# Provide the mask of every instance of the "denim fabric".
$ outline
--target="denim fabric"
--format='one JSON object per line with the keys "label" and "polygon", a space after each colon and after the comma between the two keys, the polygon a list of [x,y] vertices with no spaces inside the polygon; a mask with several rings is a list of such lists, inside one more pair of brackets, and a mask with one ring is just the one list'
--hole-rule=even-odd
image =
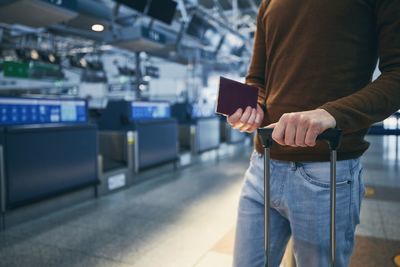
{"label": "denim fabric", "polygon": [[[330,176],[330,167],[329,162],[286,162],[271,160],[271,170],[270,187],[271,194],[270,225],[270,246],[272,267],[278,267],[283,256],[288,240],[292,235],[297,267],[324,267],[329,265],[330,252],[329,248],[330,244],[330,192],[329,188]],[[263,155],[253,152],[248,170],[246,171],[245,178],[240,197],[234,255],[234,267],[264,267],[264,204]],[[336,234],[337,249],[336,253],[337,267],[343,267],[348,266],[354,243],[355,228],[359,221],[360,207],[364,191],[364,187],[361,177],[362,167],[359,159],[337,161]]]}

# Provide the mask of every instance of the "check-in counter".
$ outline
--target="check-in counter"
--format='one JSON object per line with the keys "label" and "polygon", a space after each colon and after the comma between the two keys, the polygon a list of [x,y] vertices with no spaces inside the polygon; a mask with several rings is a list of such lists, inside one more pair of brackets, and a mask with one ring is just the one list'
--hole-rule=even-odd
{"label": "check-in counter", "polygon": [[[5,183],[4,162],[4,150],[2,146],[0,146],[0,230],[4,229],[5,227],[4,222],[5,220],[4,215],[5,217],[6,207],[5,199],[6,193]],[[4,129],[0,127],[0,143],[4,143]]]}
{"label": "check-in counter", "polygon": [[[170,107],[168,102],[149,102],[135,101],[115,100],[109,101],[98,122],[100,133],[104,135],[104,139],[100,140],[109,143],[113,136],[106,133],[114,133],[114,146],[102,149],[115,159],[120,159],[131,164],[134,174],[143,170],[168,163],[175,163],[178,159],[178,129],[176,120],[170,117]],[[126,137],[125,141],[116,141],[115,134]]]}
{"label": "check-in counter", "polygon": [[125,132],[115,131],[98,131],[98,138],[99,140],[98,145],[98,170],[100,183],[98,186],[98,194],[102,195],[121,188],[127,187],[133,183],[133,179],[132,175],[133,169],[133,132],[129,131]]}
{"label": "check-in counter", "polygon": [[172,113],[179,123],[179,135],[180,151],[191,151],[191,153],[195,155],[200,153],[219,148],[220,144],[220,120],[217,116],[203,117],[194,116],[191,105],[187,103],[177,103],[172,106]]}
{"label": "check-in counter", "polygon": [[[97,175],[97,129],[95,125],[87,123],[87,108],[85,100],[69,100],[10,98],[0,98],[0,168],[1,208],[6,220],[8,215],[21,208],[47,201],[56,203],[55,198],[63,196],[63,203],[68,202],[66,194],[88,187],[91,195],[95,197],[95,186],[98,182]],[[41,212],[45,213],[46,207]]]}
{"label": "check-in counter", "polygon": [[[113,130],[107,130],[101,131],[99,130],[97,134],[98,136],[98,167],[99,183],[97,187],[97,195],[103,195],[126,187],[133,183],[132,172],[133,165],[132,156],[132,141],[133,132],[124,132]],[[104,110],[97,108],[91,108],[89,111],[89,121],[97,125]]]}

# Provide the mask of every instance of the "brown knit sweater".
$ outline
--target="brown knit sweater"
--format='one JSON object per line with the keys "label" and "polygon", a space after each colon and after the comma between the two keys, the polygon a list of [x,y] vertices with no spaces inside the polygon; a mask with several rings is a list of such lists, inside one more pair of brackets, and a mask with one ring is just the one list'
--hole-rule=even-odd
{"label": "brown knit sweater", "polygon": [[[400,0],[263,0],[258,13],[253,55],[245,83],[259,87],[259,103],[265,103],[267,108],[262,126],[278,121],[284,113],[303,111],[319,108],[326,109],[336,120],[337,126],[344,131],[344,137],[338,153],[338,160],[360,157],[370,145],[363,139],[371,123],[383,120],[400,108]],[[313,148],[298,148],[274,145],[271,151],[271,158],[286,161],[328,161],[329,157],[327,145],[321,141]],[[379,68],[382,74],[376,81],[370,82],[379,56]],[[256,149],[262,154],[262,147],[256,137]]]}

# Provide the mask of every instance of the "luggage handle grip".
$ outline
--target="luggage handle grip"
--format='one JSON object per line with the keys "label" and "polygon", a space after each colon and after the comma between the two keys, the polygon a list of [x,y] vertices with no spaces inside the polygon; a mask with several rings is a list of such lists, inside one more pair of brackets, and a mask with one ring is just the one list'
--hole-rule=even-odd
{"label": "luggage handle grip", "polygon": [[[328,143],[331,150],[335,150],[339,147],[342,135],[342,130],[340,129],[335,128],[331,128],[326,130],[317,136],[317,140],[329,142]],[[271,147],[273,142],[272,135],[274,128],[260,128],[256,130],[261,138],[261,141],[264,148],[269,148]]]}

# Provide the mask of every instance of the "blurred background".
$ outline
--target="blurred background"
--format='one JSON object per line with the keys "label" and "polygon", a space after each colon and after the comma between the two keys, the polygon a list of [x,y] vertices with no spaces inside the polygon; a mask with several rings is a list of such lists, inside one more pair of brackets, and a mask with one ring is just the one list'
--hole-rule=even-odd
{"label": "blurred background", "polygon": [[[231,267],[236,213],[239,193],[252,148],[252,136],[229,128],[224,117],[214,115],[220,75],[243,82],[250,59],[259,0],[0,0],[0,266],[116,266]],[[400,112],[372,126],[367,138],[372,145],[363,160],[366,189],[351,267],[400,266],[400,230],[399,153]],[[295,266],[290,245],[281,266]],[[380,75],[377,69],[374,78]]]}

